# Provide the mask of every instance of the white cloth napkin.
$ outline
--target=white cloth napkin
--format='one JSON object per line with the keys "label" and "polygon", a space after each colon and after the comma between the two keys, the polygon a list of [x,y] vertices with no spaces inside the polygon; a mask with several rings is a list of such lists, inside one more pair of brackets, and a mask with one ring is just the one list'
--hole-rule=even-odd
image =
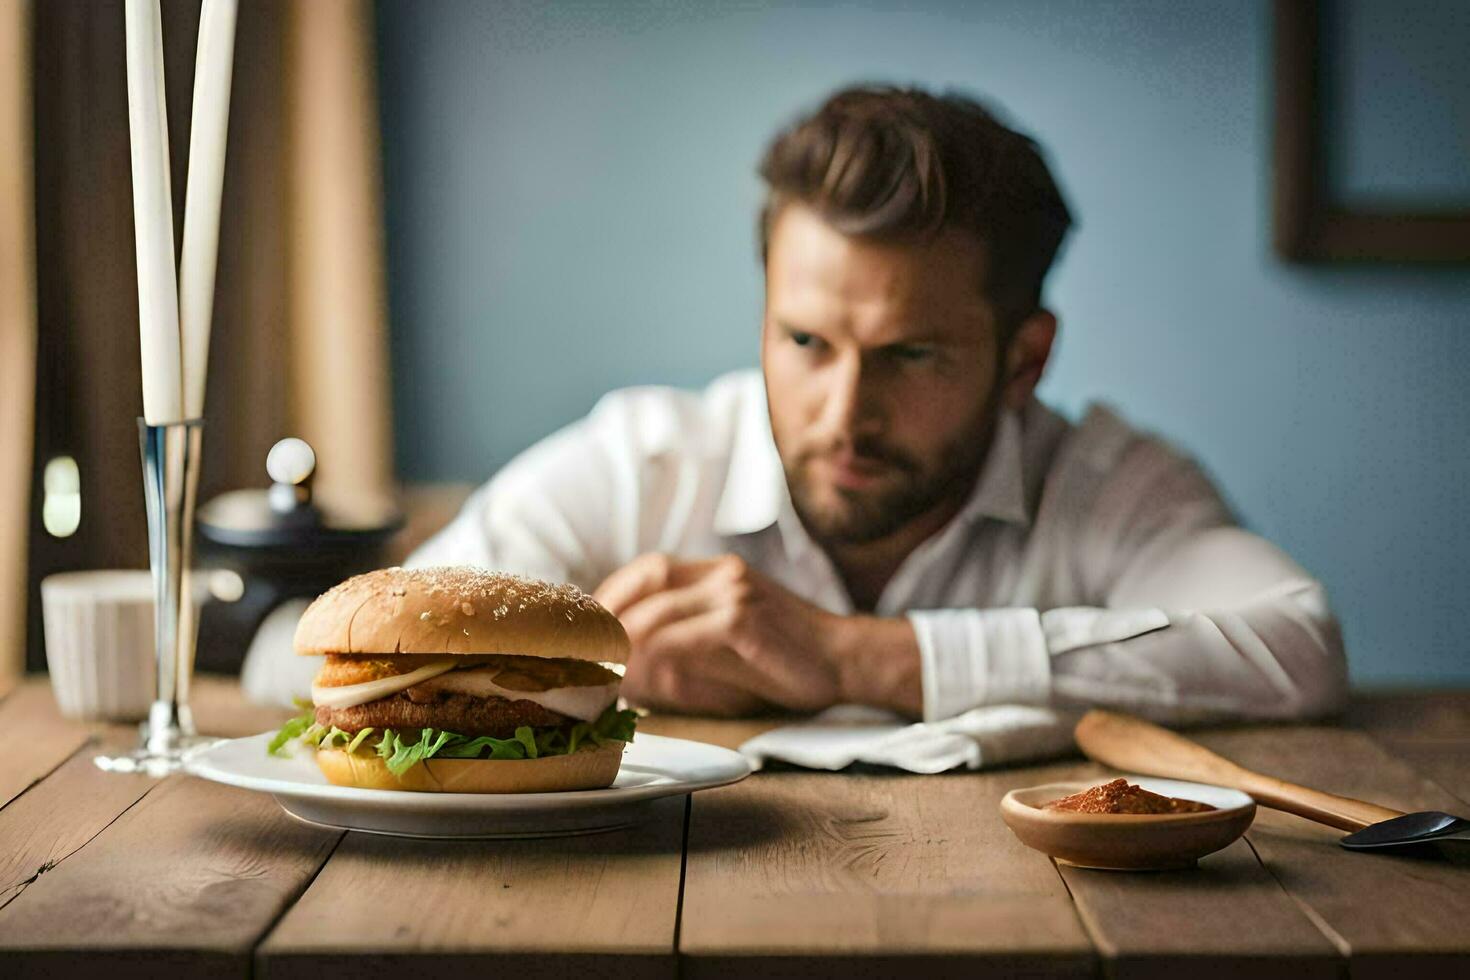
{"label": "white cloth napkin", "polygon": [[936,773],[962,766],[973,769],[1067,754],[1073,749],[1072,730],[1080,714],[1019,705],[984,706],[936,723],[910,723],[887,711],[855,705],[837,705],[799,723],[770,730],[742,743],[740,750],[758,770],[770,758],[813,769],[837,770],[855,762],[892,766],[917,773]]}

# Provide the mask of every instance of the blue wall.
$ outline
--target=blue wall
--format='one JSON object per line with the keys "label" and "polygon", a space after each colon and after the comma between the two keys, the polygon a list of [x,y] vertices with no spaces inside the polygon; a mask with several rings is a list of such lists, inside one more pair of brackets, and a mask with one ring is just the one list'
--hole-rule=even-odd
{"label": "blue wall", "polygon": [[635,383],[695,384],[756,359],[761,286],[751,233],[759,192],[753,162],[774,128],[839,84],[864,78],[963,87],[991,97],[1043,141],[1081,222],[1050,286],[1065,331],[1042,394],[1070,413],[1099,397],[1192,450],[1216,473],[1247,523],[1281,543],[1327,583],[1344,623],[1357,681],[1470,681],[1470,640],[1459,627],[1470,608],[1470,274],[1462,268],[1285,267],[1269,254],[1269,6],[1259,2],[1010,2],[895,5],[645,4],[387,3],[379,5],[399,471],[406,479],[482,479],[539,436],[585,412],[605,389]]}

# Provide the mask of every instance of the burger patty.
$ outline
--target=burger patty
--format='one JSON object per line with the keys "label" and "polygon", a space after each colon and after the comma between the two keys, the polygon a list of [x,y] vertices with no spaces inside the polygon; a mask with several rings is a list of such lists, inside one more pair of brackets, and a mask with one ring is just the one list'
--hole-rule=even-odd
{"label": "burger patty", "polygon": [[510,700],[498,697],[483,697],[451,692],[422,692],[417,686],[392,696],[345,708],[315,707],[315,719],[318,724],[354,733],[365,728],[405,730],[436,728],[472,737],[485,736],[509,738],[519,726],[543,727],[565,725],[575,720],[528,700]]}

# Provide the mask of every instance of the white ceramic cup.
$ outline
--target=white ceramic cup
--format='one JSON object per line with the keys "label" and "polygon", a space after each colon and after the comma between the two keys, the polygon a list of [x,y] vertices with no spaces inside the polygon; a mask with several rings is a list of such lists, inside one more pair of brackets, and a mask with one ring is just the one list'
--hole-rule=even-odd
{"label": "white ceramic cup", "polygon": [[134,721],[146,718],[155,693],[154,614],[152,578],[147,570],[101,570],[60,573],[48,577],[41,582],[45,647],[53,693],[63,716],[86,720]]}

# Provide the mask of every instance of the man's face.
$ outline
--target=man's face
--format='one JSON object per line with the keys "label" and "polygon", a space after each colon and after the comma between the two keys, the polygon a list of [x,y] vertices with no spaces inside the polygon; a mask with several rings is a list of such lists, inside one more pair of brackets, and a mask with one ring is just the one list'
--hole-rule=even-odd
{"label": "man's face", "polygon": [[921,517],[963,499],[973,485],[989,445],[997,408],[998,345],[995,312],[980,290],[985,258],[980,243],[960,233],[921,243],[879,243],[843,236],[805,206],[790,204],[774,220],[768,240],[762,357],[772,428],[795,508],[813,537],[827,544],[859,544],[881,540]]}

